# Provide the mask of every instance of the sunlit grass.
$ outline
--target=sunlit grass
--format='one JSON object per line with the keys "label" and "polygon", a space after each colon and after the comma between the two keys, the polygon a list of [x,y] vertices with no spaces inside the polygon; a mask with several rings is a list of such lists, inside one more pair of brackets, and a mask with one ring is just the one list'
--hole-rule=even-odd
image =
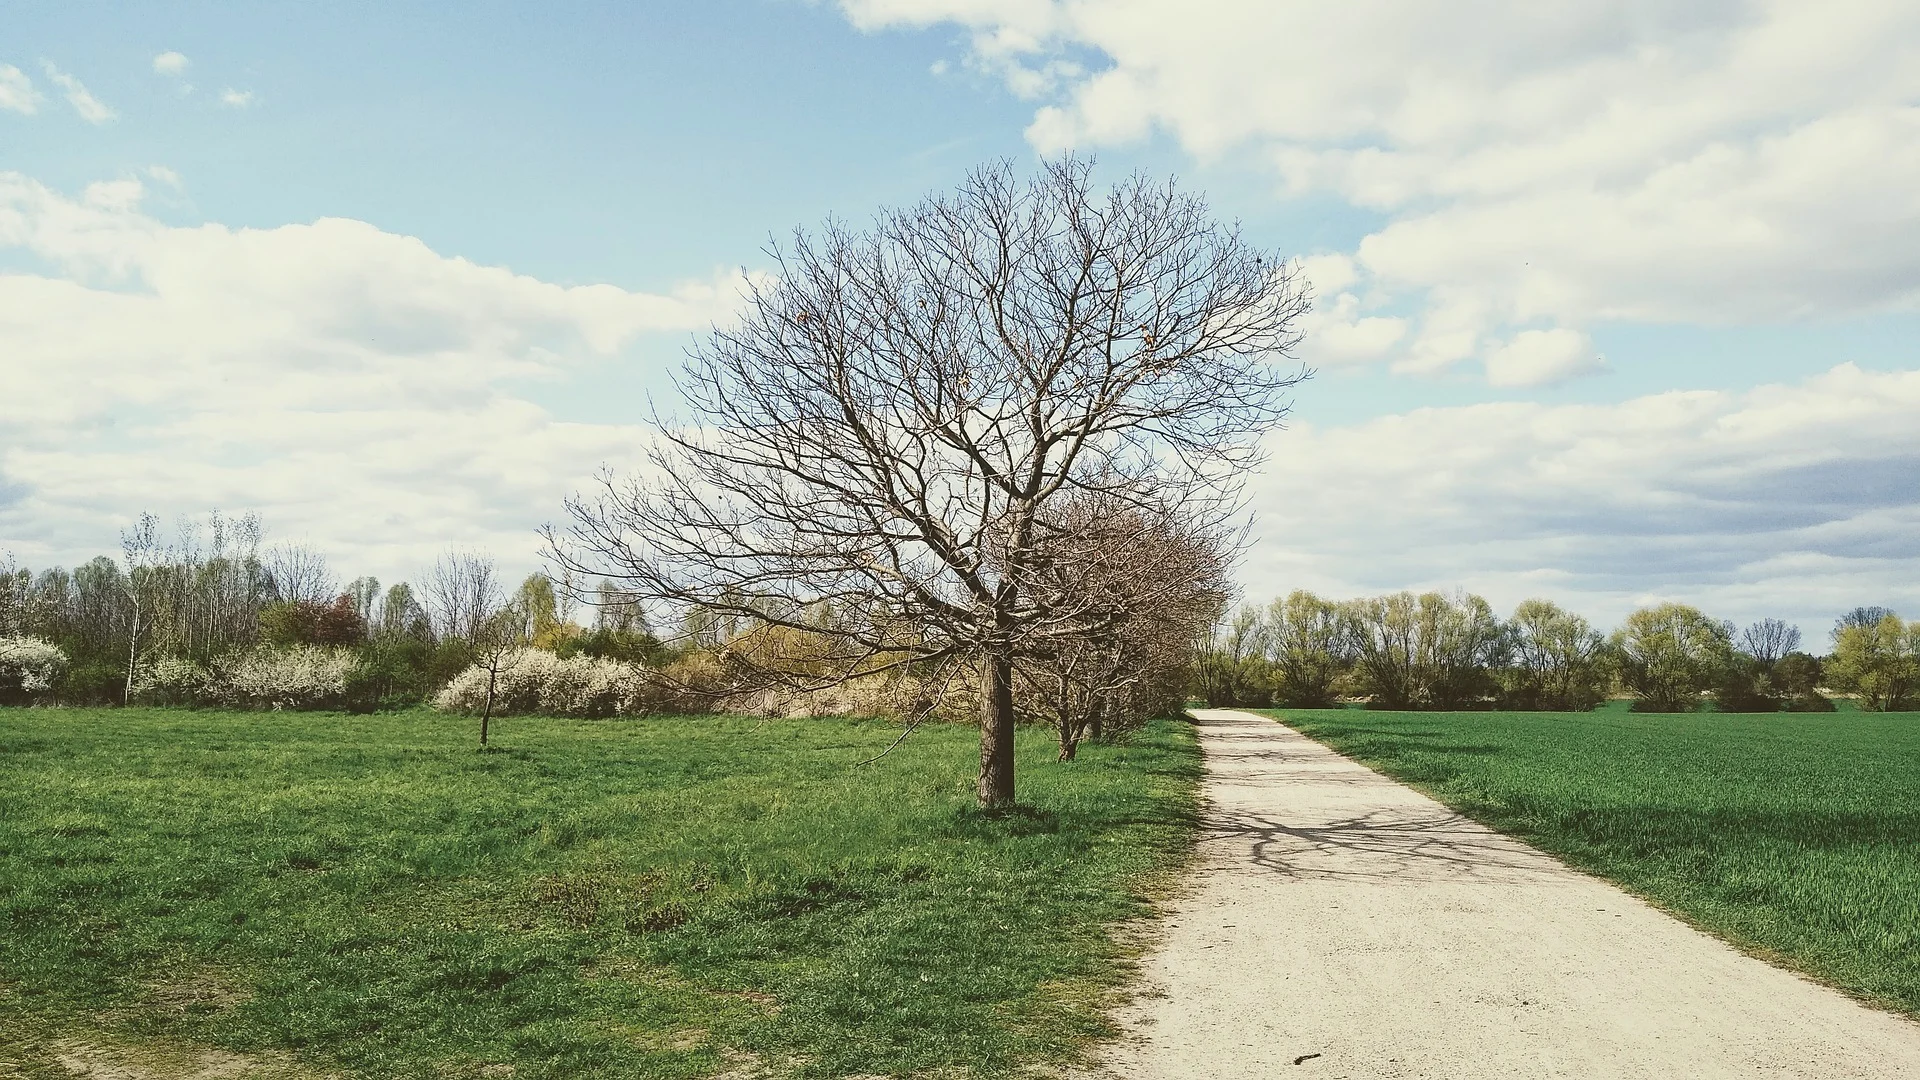
{"label": "sunlit grass", "polygon": [[1635,715],[1613,708],[1593,713],[1395,713],[1352,710],[1275,710],[1273,714],[1329,746],[1434,795],[1452,807],[1624,886],[1708,930],[1888,1007],[1920,1016],[1920,713]]}
{"label": "sunlit grass", "polygon": [[974,730],[928,726],[879,763],[856,768],[898,734],[887,723],[698,717],[603,723],[511,718],[496,727],[497,752],[478,753],[468,721],[424,713],[369,717],[135,710],[0,710],[0,1056],[33,1075],[66,1076],[52,1060],[62,1039],[289,1053],[302,1063],[363,1076],[513,1075],[517,1077],[702,1077],[747,1063],[809,1075],[890,1074],[961,1064],[986,1075],[1068,1057],[1103,1029],[1099,1006],[1122,973],[1113,925],[1142,912],[1144,895],[1187,851],[1200,761],[1188,726],[1163,721],[1122,747],[1089,746],[1076,764],[1056,764],[1047,732],[1020,733],[1021,808],[992,816],[973,808]]}

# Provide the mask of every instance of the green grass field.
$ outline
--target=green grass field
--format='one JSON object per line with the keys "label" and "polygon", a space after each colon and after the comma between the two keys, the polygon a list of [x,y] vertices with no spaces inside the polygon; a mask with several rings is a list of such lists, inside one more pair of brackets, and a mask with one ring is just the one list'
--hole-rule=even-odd
{"label": "green grass field", "polygon": [[1189,849],[1199,758],[1187,724],[1160,722],[1125,746],[1088,746],[1075,764],[1057,765],[1048,731],[1020,733],[1021,808],[991,816],[973,808],[974,729],[929,725],[881,763],[855,768],[898,734],[886,723],[681,718],[618,722],[507,719],[496,726],[497,752],[477,752],[472,721],[423,712],[369,717],[140,710],[0,710],[0,1076],[68,1077],[61,1054],[132,1063],[156,1076],[197,1048],[220,1048],[293,1074],[395,1077],[703,1077],[753,1066],[796,1075],[897,1074],[962,1065],[986,1076],[1071,1057],[1102,1029],[1101,1008],[1125,971],[1115,924],[1135,916]]}
{"label": "green grass field", "polygon": [[1458,810],[1608,879],[1741,946],[1892,1009],[1920,1017],[1920,714],[1635,715],[1616,708],[1585,714],[1513,713],[1397,713],[1354,710],[1272,710],[1300,731],[1397,779],[1410,783]]}

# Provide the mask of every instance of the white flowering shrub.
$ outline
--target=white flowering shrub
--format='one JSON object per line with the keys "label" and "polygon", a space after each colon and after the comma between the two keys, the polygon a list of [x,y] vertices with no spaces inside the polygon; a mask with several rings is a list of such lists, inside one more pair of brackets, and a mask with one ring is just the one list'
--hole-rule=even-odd
{"label": "white flowering shrub", "polygon": [[58,646],[37,637],[17,637],[0,637],[0,702],[22,702],[32,700],[50,691],[67,666],[68,658]]}
{"label": "white flowering shrub", "polygon": [[[645,668],[613,660],[579,655],[563,659],[546,650],[527,648],[510,653],[494,678],[494,712],[501,714],[541,714],[590,718],[638,714],[651,711],[658,692]],[[478,713],[485,708],[490,674],[488,668],[477,664],[464,670],[434,697],[434,706],[444,711]]]}
{"label": "white flowering shrub", "polygon": [[225,703],[244,707],[285,710],[338,708],[345,696],[347,677],[356,660],[350,649],[300,645],[281,650],[262,648],[238,656],[224,665],[216,693]]}
{"label": "white flowering shrub", "polygon": [[209,703],[219,698],[219,684],[213,673],[190,659],[179,657],[164,657],[144,665],[136,672],[132,695],[139,702],[152,705],[195,705]]}

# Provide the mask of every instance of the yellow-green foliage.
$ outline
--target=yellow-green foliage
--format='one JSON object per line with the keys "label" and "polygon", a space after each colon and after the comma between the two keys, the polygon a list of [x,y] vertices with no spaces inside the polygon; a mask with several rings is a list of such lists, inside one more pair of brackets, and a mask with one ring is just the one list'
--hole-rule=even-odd
{"label": "yellow-green foliage", "polygon": [[1875,624],[1844,626],[1836,636],[1834,653],[1827,666],[1827,675],[1836,687],[1858,694],[1864,707],[1876,710],[1897,710],[1908,707],[1920,696],[1920,622],[1904,623],[1897,615],[1887,614]]}

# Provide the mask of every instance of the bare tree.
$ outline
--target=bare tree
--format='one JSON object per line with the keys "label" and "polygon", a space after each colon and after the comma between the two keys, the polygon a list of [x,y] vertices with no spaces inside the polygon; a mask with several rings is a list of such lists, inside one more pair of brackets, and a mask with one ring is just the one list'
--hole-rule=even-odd
{"label": "bare tree", "polygon": [[527,613],[515,602],[493,609],[473,627],[467,640],[471,646],[473,663],[487,671],[488,677],[486,696],[479,733],[479,743],[483,749],[488,745],[492,709],[495,703],[497,685],[500,675],[514,668],[529,642]]}
{"label": "bare tree", "polygon": [[1005,164],[976,171],[953,195],[884,214],[864,233],[834,223],[773,250],[775,281],[751,289],[739,327],[714,331],[685,364],[679,386],[692,413],[684,427],[670,424],[640,477],[606,477],[596,494],[569,499],[570,526],[547,534],[555,563],[610,578],[647,599],[805,630],[822,603],[838,614],[832,670],[841,678],[887,663],[968,663],[978,672],[981,707],[980,802],[992,806],[1012,801],[1015,663],[1100,616],[1095,603],[1059,594],[1038,581],[1051,504],[1090,494],[1158,516],[1173,506],[1203,525],[1238,512],[1238,481],[1286,410],[1283,392],[1307,373],[1273,366],[1295,343],[1309,294],[1295,267],[1214,222],[1201,199],[1139,177],[1099,193],[1084,162],[1066,159],[1024,183]]}
{"label": "bare tree", "polygon": [[275,597],[282,602],[314,604],[323,604],[335,599],[336,590],[333,576],[325,558],[312,548],[303,544],[281,544],[269,550],[263,560]]}
{"label": "bare tree", "polygon": [[149,633],[153,609],[157,604],[159,567],[165,555],[158,534],[158,521],[151,513],[142,513],[131,528],[121,534],[126,573],[123,579],[126,598],[129,604],[129,641],[123,704],[130,703],[143,636]]}
{"label": "bare tree", "polygon": [[1769,671],[1778,660],[1799,648],[1802,638],[1800,629],[1777,619],[1763,619],[1749,626],[1740,634],[1739,649],[1760,664],[1763,671]]}
{"label": "bare tree", "polygon": [[1059,760],[1073,761],[1082,739],[1120,731],[1180,706],[1200,635],[1212,626],[1231,595],[1229,536],[1194,527],[1177,516],[1151,518],[1130,507],[1102,506],[1099,499],[1072,499],[1047,549],[1036,561],[1041,581],[1051,577],[1050,588],[1083,607],[1076,631],[1048,636],[1018,664],[1025,683],[1024,708],[1050,721],[1059,734]]}
{"label": "bare tree", "polygon": [[437,560],[425,577],[422,590],[436,632],[441,638],[475,642],[485,623],[501,608],[504,598],[495,563],[491,558],[469,551],[449,551]]}

